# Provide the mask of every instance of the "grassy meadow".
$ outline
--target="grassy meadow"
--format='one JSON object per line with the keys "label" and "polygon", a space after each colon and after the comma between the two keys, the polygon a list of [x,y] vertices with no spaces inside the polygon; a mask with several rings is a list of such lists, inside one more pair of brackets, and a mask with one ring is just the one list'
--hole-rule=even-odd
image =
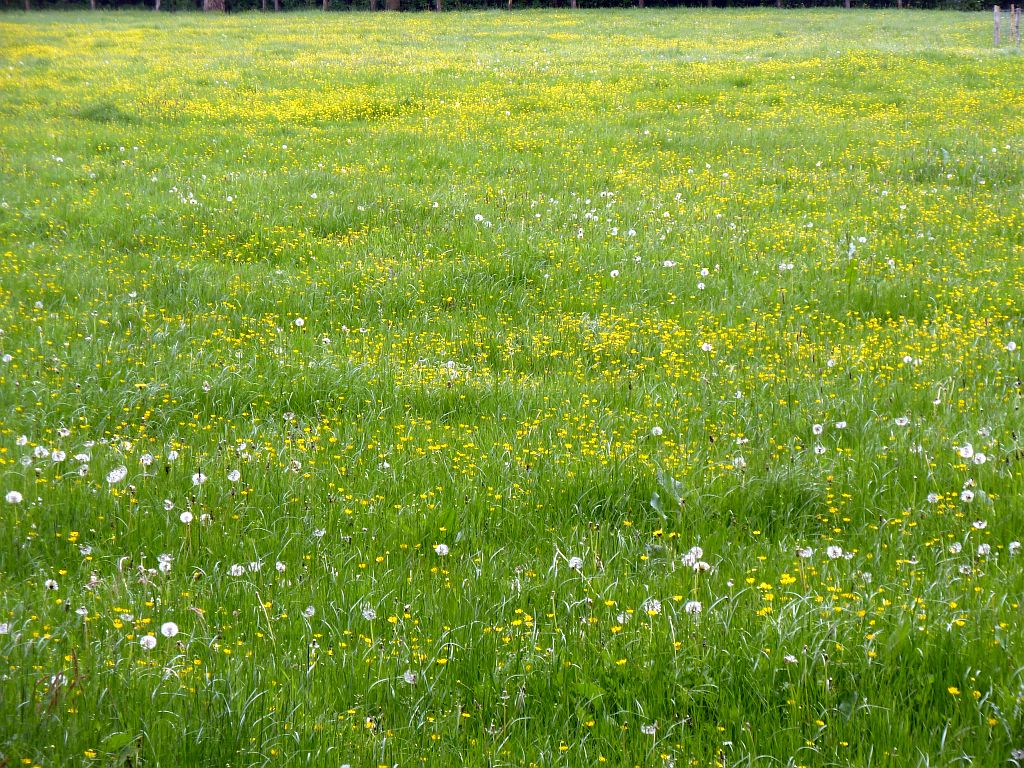
{"label": "grassy meadow", "polygon": [[1024,764],[1024,365],[1024,58],[1010,47],[992,48],[991,15],[932,12],[649,9],[408,14],[5,13],[0,25],[0,766],[133,766],[998,766]]}

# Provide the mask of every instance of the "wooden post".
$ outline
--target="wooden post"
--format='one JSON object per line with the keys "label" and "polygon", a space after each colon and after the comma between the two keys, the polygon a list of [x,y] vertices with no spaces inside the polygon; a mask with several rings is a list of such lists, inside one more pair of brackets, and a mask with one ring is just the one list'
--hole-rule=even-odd
{"label": "wooden post", "polygon": [[1015,14],[1013,28],[1014,26],[1014,34],[1016,46],[1020,49],[1021,43],[1021,22],[1022,8],[1018,6]]}
{"label": "wooden post", "polygon": [[442,12],[443,10],[443,0],[435,0],[435,11],[438,12]]}
{"label": "wooden post", "polygon": [[993,6],[994,20],[994,44],[997,48],[1000,44],[1000,9],[998,5]]}
{"label": "wooden post", "polygon": [[851,0],[844,0],[844,8],[846,9],[850,9],[851,7]]}
{"label": "wooden post", "polygon": [[329,0],[322,0],[322,11],[327,13],[329,5]]}
{"label": "wooden post", "polygon": [[577,9],[577,0],[570,0],[570,6],[573,10]]}
{"label": "wooden post", "polygon": [[154,11],[159,12],[161,8],[161,0],[155,0],[154,7]]}

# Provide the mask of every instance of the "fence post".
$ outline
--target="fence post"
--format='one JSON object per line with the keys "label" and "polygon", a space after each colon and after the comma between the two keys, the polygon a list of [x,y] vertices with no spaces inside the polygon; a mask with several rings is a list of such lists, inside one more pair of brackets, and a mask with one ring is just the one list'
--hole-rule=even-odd
{"label": "fence post", "polygon": [[1000,9],[998,5],[993,6],[994,20],[994,44],[997,48],[1000,44]]}

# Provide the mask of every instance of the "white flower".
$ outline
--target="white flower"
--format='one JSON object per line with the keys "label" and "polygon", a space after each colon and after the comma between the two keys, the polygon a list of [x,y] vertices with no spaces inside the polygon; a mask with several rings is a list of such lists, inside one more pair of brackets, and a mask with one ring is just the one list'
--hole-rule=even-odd
{"label": "white flower", "polygon": [[233,483],[239,481],[241,475],[239,470],[235,469],[230,471],[227,476],[228,480]]}
{"label": "white flower", "polygon": [[66,458],[66,453],[61,450],[54,450],[51,454],[50,458],[54,463],[58,463],[63,462]]}
{"label": "white flower", "polygon": [[116,484],[124,480],[127,475],[128,471],[126,467],[122,466],[112,470],[107,474],[106,479],[109,484]]}
{"label": "white flower", "polygon": [[410,670],[406,670],[403,675],[403,679],[407,684],[411,685],[415,685],[418,680],[418,674]]}
{"label": "white flower", "polygon": [[583,569],[584,562],[580,557],[574,556],[569,558],[568,563],[568,567],[573,570],[580,571]]}
{"label": "white flower", "polygon": [[834,424],[836,428],[841,430],[846,428],[847,426],[847,422],[845,421],[839,421]]}
{"label": "white flower", "polygon": [[786,654],[783,659],[784,662],[790,665],[795,664],[799,661],[794,655],[790,654]]}
{"label": "white flower", "polygon": [[167,461],[172,462],[176,461],[179,457],[180,453],[176,450],[170,450],[167,456]]}
{"label": "white flower", "polygon": [[449,554],[449,547],[443,543],[435,545],[434,550],[437,555],[443,557]]}
{"label": "white flower", "polygon": [[962,550],[962,544],[959,542],[953,542],[948,548],[949,553],[954,555],[959,554]]}
{"label": "white flower", "polygon": [[315,615],[316,611],[314,606],[311,605],[303,610],[303,616],[307,618],[311,618]]}
{"label": "white flower", "polygon": [[286,564],[278,560],[275,564],[275,569],[280,573],[284,573],[287,567]]}
{"label": "white flower", "polygon": [[10,633],[10,625],[6,622],[2,622],[0,625],[0,635],[6,635]]}
{"label": "white flower", "polygon": [[1006,345],[1006,351],[1013,352],[1017,350],[1017,346],[1016,342],[1011,340]]}
{"label": "white flower", "polygon": [[987,526],[987,521],[980,520],[972,522],[972,527],[976,530],[984,530]]}
{"label": "white flower", "polygon": [[294,321],[294,325],[299,328],[303,327],[305,324],[305,320],[301,317],[297,317]]}
{"label": "white flower", "polygon": [[964,445],[957,448],[957,452],[960,457],[965,459],[969,459],[973,457],[974,453],[973,445],[970,443],[965,443]]}
{"label": "white flower", "polygon": [[894,423],[898,426],[903,427],[909,425],[910,421],[909,417],[902,416],[894,419]]}
{"label": "white flower", "polygon": [[701,602],[692,600],[685,603],[684,610],[688,615],[699,615],[702,611],[703,608]]}
{"label": "white flower", "polygon": [[802,548],[798,548],[796,551],[796,555],[802,559],[809,559],[813,557],[814,551],[811,547],[804,547]]}
{"label": "white flower", "polygon": [[59,586],[57,581],[51,578],[52,579],[47,579],[44,583],[45,589],[52,591],[56,591]]}
{"label": "white flower", "polygon": [[23,501],[23,497],[21,493],[17,491],[13,490],[7,493],[5,497],[7,503],[12,504],[18,504]]}
{"label": "white flower", "polygon": [[193,514],[188,511],[183,511],[179,516],[179,520],[184,524],[189,525],[193,520]]}
{"label": "white flower", "polygon": [[974,492],[968,489],[966,489],[961,492],[960,497],[963,502],[968,503],[972,502],[975,496]]}
{"label": "white flower", "polygon": [[139,642],[141,647],[145,650],[151,650],[156,647],[157,643],[156,637],[149,635],[145,635],[141,637]]}
{"label": "white flower", "polygon": [[814,448],[814,453],[817,455],[821,455],[825,453],[826,449],[824,445],[817,444]]}
{"label": "white flower", "polygon": [[230,567],[229,572],[231,576],[239,577],[244,575],[246,571],[244,566],[239,564],[234,564]]}
{"label": "white flower", "polygon": [[812,424],[812,433],[815,435],[821,435],[824,429],[822,424]]}
{"label": "white flower", "polygon": [[653,736],[656,735],[657,729],[658,727],[656,722],[651,724],[645,724],[641,726],[641,732],[645,735]]}
{"label": "white flower", "polygon": [[619,277],[620,273],[619,270],[615,269],[610,272],[610,275],[612,279]]}
{"label": "white flower", "polygon": [[928,494],[927,499],[928,503],[933,504],[937,503],[940,497],[937,493],[933,492]]}
{"label": "white flower", "polygon": [[828,558],[834,560],[843,557],[843,551],[841,547],[834,545],[827,547],[826,552]]}
{"label": "white flower", "polygon": [[987,462],[987,456],[983,453],[979,452],[974,455],[973,460],[974,465],[981,465]]}
{"label": "white flower", "polygon": [[977,555],[981,557],[988,556],[991,551],[991,546],[987,543],[981,543],[977,548]]}
{"label": "white flower", "polygon": [[1019,553],[1021,548],[1021,542],[1016,540],[1010,542],[1008,546],[1008,550],[1011,555],[1015,555]]}
{"label": "white flower", "polygon": [[192,481],[194,486],[198,486],[206,482],[207,478],[205,474],[200,471],[193,474],[192,477]]}
{"label": "white flower", "polygon": [[738,456],[734,458],[733,463],[734,469],[741,470],[746,468],[747,464],[746,460],[742,456]]}
{"label": "white flower", "polygon": [[161,633],[164,637],[171,638],[175,637],[178,633],[179,629],[177,624],[169,621],[162,624],[160,630]]}
{"label": "white flower", "polygon": [[372,607],[368,605],[364,605],[361,612],[364,619],[368,621],[372,621],[376,619],[377,615],[376,611]]}
{"label": "white flower", "polygon": [[713,345],[709,342],[703,342],[700,349],[704,352],[711,352],[713,349]]}
{"label": "white flower", "polygon": [[652,436],[657,437],[662,436],[663,432],[662,427],[658,426],[654,426],[651,430]]}
{"label": "white flower", "polygon": [[169,511],[173,510],[175,505],[172,499],[164,499],[164,507],[165,511]]}
{"label": "white flower", "polygon": [[651,616],[659,615],[662,610],[662,605],[660,601],[654,598],[649,598],[643,602],[642,607],[647,614]]}
{"label": "white flower", "polygon": [[154,461],[153,455],[149,453],[144,453],[140,458],[140,462],[144,467],[148,467],[152,465]]}

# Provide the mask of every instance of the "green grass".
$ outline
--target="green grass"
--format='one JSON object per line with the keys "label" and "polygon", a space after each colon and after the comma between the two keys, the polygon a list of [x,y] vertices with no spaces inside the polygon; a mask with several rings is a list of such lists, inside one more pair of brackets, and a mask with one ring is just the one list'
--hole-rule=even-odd
{"label": "green grass", "polygon": [[0,496],[0,766],[500,766],[1003,765],[1024,761],[1024,593],[1021,363],[1024,268],[1024,68],[1016,50],[991,48],[989,16],[942,13],[683,10],[203,17],[144,13],[6,14],[0,20]]}

